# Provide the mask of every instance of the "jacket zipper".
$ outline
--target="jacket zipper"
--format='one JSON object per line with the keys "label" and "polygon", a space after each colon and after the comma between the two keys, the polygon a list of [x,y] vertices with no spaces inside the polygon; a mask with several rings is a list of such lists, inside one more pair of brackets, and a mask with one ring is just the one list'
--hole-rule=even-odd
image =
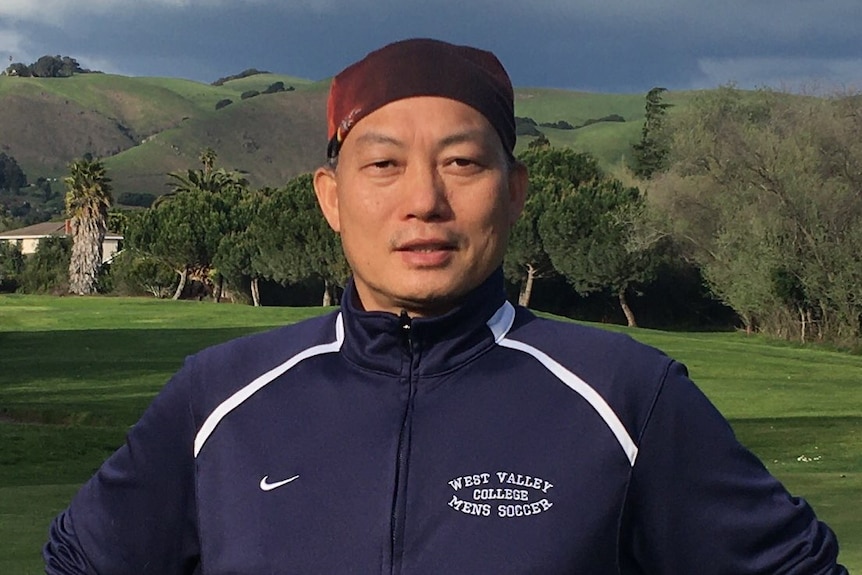
{"label": "jacket zipper", "polygon": [[403,551],[403,544],[406,502],[406,487],[409,452],[413,399],[415,391],[415,384],[413,374],[413,344],[411,334],[411,320],[406,311],[402,311],[399,317],[399,325],[402,331],[403,341],[410,362],[407,375],[408,379],[408,395],[399,436],[393,501],[391,521],[391,550],[390,573],[394,575],[400,572],[401,558]]}

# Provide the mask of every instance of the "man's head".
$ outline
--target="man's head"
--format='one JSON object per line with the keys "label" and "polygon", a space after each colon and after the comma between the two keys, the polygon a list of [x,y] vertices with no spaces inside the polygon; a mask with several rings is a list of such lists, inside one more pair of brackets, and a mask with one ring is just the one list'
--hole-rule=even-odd
{"label": "man's head", "polygon": [[404,309],[415,315],[434,315],[447,312],[501,264],[510,229],[522,210],[526,188],[526,171],[512,156],[515,140],[512,86],[504,69],[491,53],[432,40],[410,40],[388,45],[346,69],[333,80],[328,105],[330,165],[315,172],[315,187],[324,215],[342,241],[361,303],[366,309],[397,312]]}

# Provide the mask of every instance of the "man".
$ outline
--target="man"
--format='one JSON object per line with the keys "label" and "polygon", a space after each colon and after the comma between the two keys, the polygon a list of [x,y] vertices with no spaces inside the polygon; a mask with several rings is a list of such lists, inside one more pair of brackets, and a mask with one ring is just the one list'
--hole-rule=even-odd
{"label": "man", "polygon": [[506,302],[500,269],[508,234],[525,203],[526,169],[511,157],[515,142],[512,87],[504,69],[491,53],[430,40],[409,40],[384,47],[336,76],[329,98],[329,164],[315,172],[315,187],[324,216],[341,237],[353,274],[339,312],[205,350],[189,359],[130,432],[127,444],[111,457],[54,522],[45,552],[48,574],[192,573],[615,574],[840,574],[835,537],[803,501],[791,497],[735,439],[726,422],[687,378],[683,366],[624,336],[539,318]]}

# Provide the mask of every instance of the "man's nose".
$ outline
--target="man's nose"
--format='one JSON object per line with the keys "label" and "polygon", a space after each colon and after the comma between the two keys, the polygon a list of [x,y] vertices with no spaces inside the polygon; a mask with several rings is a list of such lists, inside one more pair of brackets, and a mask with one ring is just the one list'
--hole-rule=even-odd
{"label": "man's nose", "polygon": [[445,181],[435,166],[428,165],[422,166],[414,164],[408,168],[403,192],[404,196],[404,214],[406,218],[415,218],[425,221],[443,220],[451,217],[451,210]]}

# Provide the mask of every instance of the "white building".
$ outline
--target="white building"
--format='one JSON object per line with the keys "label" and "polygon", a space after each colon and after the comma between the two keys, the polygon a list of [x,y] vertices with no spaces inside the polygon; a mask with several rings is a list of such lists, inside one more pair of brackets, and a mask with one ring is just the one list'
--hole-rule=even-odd
{"label": "white building", "polygon": [[[71,232],[68,220],[64,222],[47,222],[36,224],[22,228],[0,232],[0,241],[4,241],[17,244],[23,255],[31,254],[35,252],[40,240],[46,237],[57,236],[61,237],[70,236]],[[108,231],[103,241],[103,263],[110,261],[119,250],[123,236]]]}

